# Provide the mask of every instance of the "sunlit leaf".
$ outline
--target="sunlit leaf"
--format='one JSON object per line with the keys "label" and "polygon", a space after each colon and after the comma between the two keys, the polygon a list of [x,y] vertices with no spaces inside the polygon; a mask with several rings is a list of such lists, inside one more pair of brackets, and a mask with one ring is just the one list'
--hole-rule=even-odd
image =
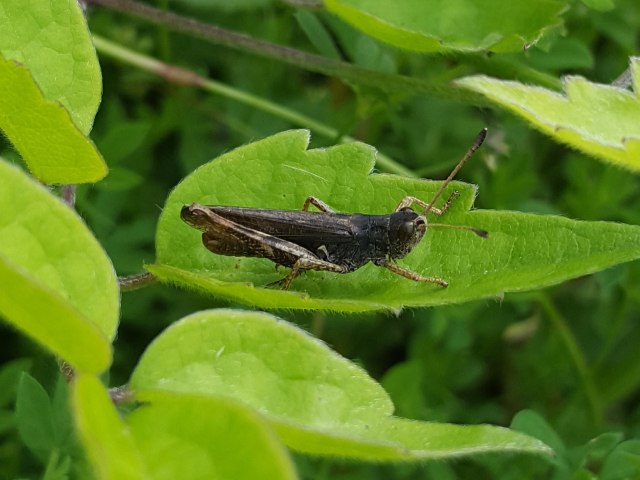
{"label": "sunlit leaf", "polygon": [[11,60],[4,60],[0,55],[0,128],[20,153],[34,175],[41,181],[47,183],[75,183],[94,182],[107,175],[107,167],[91,141],[81,133],[73,123],[66,109],[56,102],[44,100],[41,92],[26,68]]}
{"label": "sunlit leaf", "polygon": [[640,58],[631,58],[631,66],[634,76],[634,85],[635,93],[612,86],[592,83],[581,77],[565,77],[565,96],[549,90],[519,83],[481,76],[466,77],[454,83],[485,95],[493,101],[525,118],[534,126],[559,141],[594,156],[636,171],[640,170],[640,100],[637,95],[640,90]]}
{"label": "sunlit leaf", "polygon": [[309,194],[318,197],[339,212],[374,214],[389,214],[407,194],[429,201],[442,183],[389,175],[370,175],[374,162],[375,151],[365,144],[353,143],[324,150],[307,150],[308,135],[307,131],[289,131],[237,149],[198,169],[184,180],[169,196],[158,226],[156,242],[158,264],[145,267],[163,280],[203,289],[221,297],[266,308],[324,308],[345,311],[360,311],[453,303],[500,294],[504,292],[538,288],[599,270],[612,265],[640,257],[640,227],[600,222],[578,222],[561,217],[483,210],[469,211],[475,194],[474,186],[456,183],[448,187],[438,205],[455,189],[461,192],[450,210],[436,221],[480,228],[490,232],[492,238],[484,239],[464,231],[431,228],[415,250],[398,263],[423,275],[435,275],[449,282],[447,290],[432,284],[416,283],[370,264],[353,273],[339,274],[311,271],[293,281],[290,291],[263,288],[269,283],[284,277],[288,269],[275,270],[273,263],[265,259],[228,257],[211,254],[202,244],[200,232],[186,225],[179,216],[183,205],[193,203],[299,210]]}
{"label": "sunlit leaf", "polygon": [[[0,52],[5,59],[15,61],[27,67],[46,100],[60,102],[70,114],[73,121],[80,131],[85,135],[89,133],[101,99],[102,85],[100,68],[82,10],[76,0],[3,0],[0,10]],[[10,90],[3,89],[3,96]]]}
{"label": "sunlit leaf", "polygon": [[139,399],[150,403],[139,408],[127,418],[126,423],[121,420],[104,387],[96,377],[82,376],[74,382],[73,396],[76,421],[81,437],[100,480],[120,480],[139,479],[160,480],[182,478],[193,480],[204,479],[242,480],[249,479],[280,480],[294,480],[296,476],[288,453],[270,427],[259,416],[238,405],[225,400],[205,396],[160,392],[141,395]]}
{"label": "sunlit leaf", "polygon": [[0,312],[6,320],[33,337],[78,369],[98,373],[109,365],[111,356],[109,340],[115,336],[119,311],[119,296],[117,282],[111,263],[103,250],[78,215],[21,171],[0,160],[0,244]]}
{"label": "sunlit leaf", "polygon": [[543,443],[526,436],[501,428],[484,425],[464,426],[420,422],[392,417],[394,407],[385,391],[359,367],[333,352],[324,344],[298,328],[267,314],[227,310],[213,310],[195,314],[174,324],[150,345],[135,370],[131,380],[131,387],[147,398],[149,391],[168,391],[203,394],[233,398],[261,412],[273,423],[284,442],[293,449],[312,454],[333,455],[374,460],[404,460],[453,457],[493,451],[528,452],[542,454],[550,451]]}
{"label": "sunlit leaf", "polygon": [[73,410],[77,427],[84,446],[100,480],[139,480],[151,478],[146,474],[141,457],[136,447],[131,434],[125,426],[114,406],[105,388],[95,376],[81,375],[74,380],[72,395]]}
{"label": "sunlit leaf", "polygon": [[203,395],[162,392],[148,392],[137,397],[149,404],[137,410],[126,420],[136,441],[137,446],[153,479],[160,480],[182,478],[197,480],[217,479],[240,480],[250,479],[263,480],[293,480],[297,478],[293,464],[286,449],[270,426],[260,417],[246,408],[223,399]]}
{"label": "sunlit leaf", "polygon": [[504,0],[461,0],[456,2],[437,0],[409,0],[398,2],[391,0],[323,0],[326,8],[368,35],[404,49],[429,52],[436,51],[470,51],[489,50],[498,52],[522,50],[537,41],[545,31],[561,23],[560,13],[566,8],[565,4],[550,0],[535,0],[524,2],[511,2]]}

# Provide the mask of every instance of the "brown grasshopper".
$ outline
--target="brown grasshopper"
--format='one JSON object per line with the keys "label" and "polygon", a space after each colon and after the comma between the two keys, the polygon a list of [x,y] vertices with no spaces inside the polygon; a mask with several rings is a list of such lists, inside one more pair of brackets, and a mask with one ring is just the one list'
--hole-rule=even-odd
{"label": "brown grasshopper", "polygon": [[[267,286],[280,286],[285,290],[289,289],[292,281],[304,271],[315,270],[339,273],[350,273],[371,262],[413,281],[434,283],[446,288],[449,283],[437,277],[431,276],[426,277],[396,265],[396,261],[407,256],[422,239],[428,227],[451,228],[471,231],[484,238],[490,238],[486,231],[470,227],[427,223],[427,212],[440,216],[445,212],[459,193],[455,190],[441,208],[435,208],[434,204],[449,183],[468,159],[482,144],[486,136],[486,127],[479,134],[470,149],[445,181],[429,204],[409,195],[403,199],[390,215],[373,215],[336,213],[325,203],[312,195],[307,198],[301,211],[220,206],[206,206],[196,203],[184,206],[181,211],[182,221],[203,232],[202,239],[204,246],[215,254],[230,256],[267,258],[279,265],[291,268],[291,272],[284,278]],[[420,215],[411,209],[415,204],[424,209]],[[320,212],[309,211],[310,205],[314,205]]]}

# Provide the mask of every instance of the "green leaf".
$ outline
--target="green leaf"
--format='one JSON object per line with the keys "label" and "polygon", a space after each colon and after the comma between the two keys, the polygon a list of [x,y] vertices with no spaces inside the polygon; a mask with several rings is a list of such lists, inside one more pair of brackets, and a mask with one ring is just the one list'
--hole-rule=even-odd
{"label": "green leaf", "polygon": [[[82,10],[76,0],[4,0],[0,8],[0,52],[5,59],[21,63],[26,66],[42,92],[45,100],[61,103],[69,113],[73,122],[85,136],[89,133],[101,99],[102,88],[100,68]],[[3,88],[3,92],[11,91]]]}
{"label": "green leaf", "polygon": [[201,395],[160,392],[149,392],[138,396],[139,400],[152,402],[130,414],[127,422],[152,478],[159,480],[183,478],[194,479],[208,479],[243,480],[247,479],[284,480],[297,478],[293,464],[286,449],[270,426],[260,416],[230,401]]}
{"label": "green leaf", "polygon": [[482,94],[504,107],[525,118],[534,126],[558,141],[589,154],[635,171],[640,170],[640,101],[637,96],[640,91],[640,58],[631,58],[631,66],[634,76],[635,94],[625,90],[607,85],[592,83],[581,77],[564,77],[566,96],[542,88],[529,86],[516,82],[504,81],[484,76],[474,76],[455,81],[456,84]]}
{"label": "green leaf", "polygon": [[502,0],[461,0],[454,2],[435,0],[407,0],[400,2],[389,0],[323,0],[327,9],[370,36],[404,49],[426,52],[445,51],[473,51],[490,50],[495,52],[516,51],[535,43],[546,31],[561,23],[560,15],[566,8],[564,3],[548,0],[533,0],[525,2],[510,2]]}
{"label": "green leaf", "polygon": [[602,11],[606,11],[615,8],[615,4],[613,0],[582,0],[583,3],[589,7],[595,10]]}
{"label": "green leaf", "polygon": [[607,458],[603,465],[598,478],[602,480],[624,480],[640,477],[640,440],[630,440],[619,444]]}
{"label": "green leaf", "polygon": [[476,192],[473,186],[456,182],[447,188],[439,204],[455,189],[462,193],[439,222],[476,227],[490,231],[491,239],[483,239],[465,231],[431,228],[414,251],[398,263],[423,275],[435,275],[451,283],[447,290],[432,284],[416,283],[370,264],[353,273],[344,275],[311,271],[295,280],[290,291],[263,288],[267,284],[284,277],[285,271],[276,272],[273,262],[263,259],[227,257],[211,254],[202,244],[200,233],[179,219],[182,205],[193,203],[299,210],[309,194],[318,197],[341,213],[389,214],[407,194],[426,200],[431,199],[442,183],[389,175],[369,175],[374,165],[375,150],[365,144],[353,143],[322,150],[307,150],[308,131],[289,131],[237,149],[205,165],[186,178],[169,196],[158,225],[156,241],[158,264],[145,266],[162,280],[202,289],[224,298],[266,308],[333,309],[343,311],[359,311],[442,304],[476,299],[511,291],[540,288],[640,257],[640,227],[600,222],[579,222],[560,217],[495,211],[469,210]]}
{"label": "green leaf", "polygon": [[32,377],[26,373],[22,373],[18,386],[16,406],[16,421],[21,440],[43,462],[47,460],[55,445],[55,439],[53,415],[50,400],[44,388]]}
{"label": "green leaf", "polygon": [[145,471],[144,466],[131,434],[121,420],[105,388],[96,377],[85,375],[79,375],[74,381],[72,392],[72,401],[77,427],[84,446],[100,480],[133,480],[149,478]]}
{"label": "green leaf", "polygon": [[102,371],[110,364],[111,354],[108,340],[115,336],[119,312],[119,295],[117,281],[111,263],[99,244],[76,213],[18,169],[0,160],[0,210],[4,213],[0,217],[0,313],[8,321],[31,336],[78,369],[94,373]]}
{"label": "green leaf", "polygon": [[148,347],[132,376],[131,387],[147,399],[148,391],[170,391],[230,397],[262,413],[273,423],[284,442],[293,449],[310,454],[329,455],[375,460],[414,460],[428,458],[454,457],[492,451],[548,453],[549,449],[541,442],[502,428],[483,425],[466,427],[462,426],[419,422],[392,417],[393,404],[383,389],[360,368],[332,351],[323,343],[296,327],[268,314],[233,310],[214,310],[194,314],[172,325]]}
{"label": "green leaf", "polygon": [[307,10],[299,10],[294,16],[312,44],[323,56],[339,60],[341,57],[335,44],[329,33],[322,23],[314,13]]}
{"label": "green leaf", "polygon": [[22,358],[5,363],[0,370],[0,408],[5,407],[11,403],[12,403],[15,397],[19,380],[23,372],[28,371],[31,365],[31,360],[26,358]]}
{"label": "green leaf", "polygon": [[58,103],[44,99],[40,91],[26,68],[12,60],[4,60],[0,55],[0,89],[3,93],[0,97],[0,127],[20,153],[34,175],[43,183],[75,183],[94,182],[107,175],[107,167],[92,142],[80,132],[72,122],[68,112]]}

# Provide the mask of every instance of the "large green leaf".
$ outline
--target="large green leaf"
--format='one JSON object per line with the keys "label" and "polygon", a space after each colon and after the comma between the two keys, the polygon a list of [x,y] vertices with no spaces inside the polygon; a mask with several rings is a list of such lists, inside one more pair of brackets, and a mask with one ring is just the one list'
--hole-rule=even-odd
{"label": "large green leaf", "polygon": [[74,381],[73,395],[76,423],[86,449],[100,480],[165,480],[181,478],[192,480],[203,479],[238,480],[253,479],[276,480],[292,480],[296,478],[294,468],[286,450],[268,424],[253,412],[227,400],[198,395],[190,395],[162,392],[141,395],[140,399],[151,403],[138,409],[128,417],[126,423],[121,420],[104,387],[97,378],[84,375]]}
{"label": "large green leaf", "polygon": [[293,480],[297,478],[293,464],[285,447],[273,430],[262,418],[246,408],[228,400],[202,395],[165,392],[148,392],[139,396],[139,400],[151,403],[133,412],[127,420],[127,424],[135,438],[137,446],[154,480],[170,480],[180,478],[199,480],[219,479],[224,480]]}
{"label": "large green leaf", "polygon": [[119,297],[117,281],[112,265],[99,244],[75,212],[17,168],[0,160],[0,246],[0,312],[4,318],[39,341],[80,370],[99,373],[110,364],[110,345],[108,340],[115,336],[119,311]]}
{"label": "large green leaf", "polygon": [[560,13],[566,8],[564,3],[548,0],[532,0],[525,2],[514,2],[507,0],[407,0],[400,2],[389,0],[323,0],[326,8],[365,33],[395,46],[416,51],[471,51],[488,50],[499,52],[522,50],[537,41],[545,31],[561,23]]}
{"label": "large green leaf", "polygon": [[4,60],[0,55],[0,128],[20,153],[34,175],[44,183],[80,183],[97,181],[106,175],[107,167],[91,141],[80,132],[72,122],[69,114],[59,103],[45,100],[27,69],[11,60]]}
{"label": "large green leaf", "polygon": [[262,259],[226,257],[212,254],[202,246],[200,233],[181,221],[180,212],[183,205],[193,203],[300,210],[307,195],[315,195],[340,212],[380,214],[390,213],[406,194],[430,200],[442,183],[389,175],[370,175],[374,162],[375,151],[365,144],[353,143],[324,150],[307,151],[308,131],[289,131],[237,149],[200,168],[184,180],[169,196],[157,229],[157,264],[145,266],[163,280],[203,289],[221,297],[267,308],[326,308],[345,311],[358,311],[453,303],[500,294],[504,292],[538,288],[599,270],[640,256],[640,227],[601,222],[578,222],[561,217],[492,211],[469,211],[476,191],[471,185],[456,183],[447,188],[444,199],[454,188],[462,193],[439,222],[477,227],[490,231],[491,239],[483,239],[464,231],[430,228],[420,245],[399,264],[425,275],[436,275],[451,283],[447,289],[432,284],[416,283],[369,264],[356,272],[344,275],[312,271],[293,281],[290,291],[263,288],[267,284],[285,276],[285,271],[276,272],[273,262]]}
{"label": "large green leaf", "polygon": [[[76,0],[4,0],[0,5],[0,52],[5,59],[17,61],[27,67],[46,100],[59,102],[68,110],[74,123],[83,134],[88,134],[90,130],[101,99],[102,86],[100,69],[97,58],[82,11]],[[9,91],[2,89],[3,96]]]}
{"label": "large green leaf", "polygon": [[268,314],[227,310],[215,310],[197,313],[172,325],[149,346],[135,370],[131,380],[131,388],[144,394],[139,398],[146,399],[149,391],[169,391],[204,394],[233,398],[263,413],[275,426],[282,439],[292,448],[306,453],[377,460],[411,460],[462,456],[492,451],[548,453],[549,449],[541,442],[503,428],[484,425],[464,426],[420,422],[391,417],[394,406],[385,391],[359,367],[333,352],[323,343],[296,327]]}
{"label": "large green leaf", "polygon": [[637,96],[640,92],[640,58],[631,58],[631,67],[634,77],[634,93],[612,86],[592,83],[581,77],[565,77],[564,81],[566,96],[538,87],[529,86],[517,82],[505,81],[484,76],[475,76],[457,80],[456,84],[485,95],[490,99],[523,117],[544,132],[561,142],[594,156],[636,171],[640,170],[640,100]]}

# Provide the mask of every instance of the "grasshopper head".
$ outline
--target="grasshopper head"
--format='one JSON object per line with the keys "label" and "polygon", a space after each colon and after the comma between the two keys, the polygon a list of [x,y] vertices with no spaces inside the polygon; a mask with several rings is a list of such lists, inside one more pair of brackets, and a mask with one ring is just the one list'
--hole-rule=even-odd
{"label": "grasshopper head", "polygon": [[198,203],[195,203],[183,206],[180,216],[182,220],[190,226],[198,230],[205,232],[207,231],[207,226],[211,223],[208,217],[208,212],[206,207]]}
{"label": "grasshopper head", "polygon": [[405,257],[416,247],[423,237],[427,228],[427,221],[425,216],[418,214],[409,208],[405,208],[391,215],[389,227],[389,238],[390,244],[389,253],[389,257],[393,259],[400,259]]}

